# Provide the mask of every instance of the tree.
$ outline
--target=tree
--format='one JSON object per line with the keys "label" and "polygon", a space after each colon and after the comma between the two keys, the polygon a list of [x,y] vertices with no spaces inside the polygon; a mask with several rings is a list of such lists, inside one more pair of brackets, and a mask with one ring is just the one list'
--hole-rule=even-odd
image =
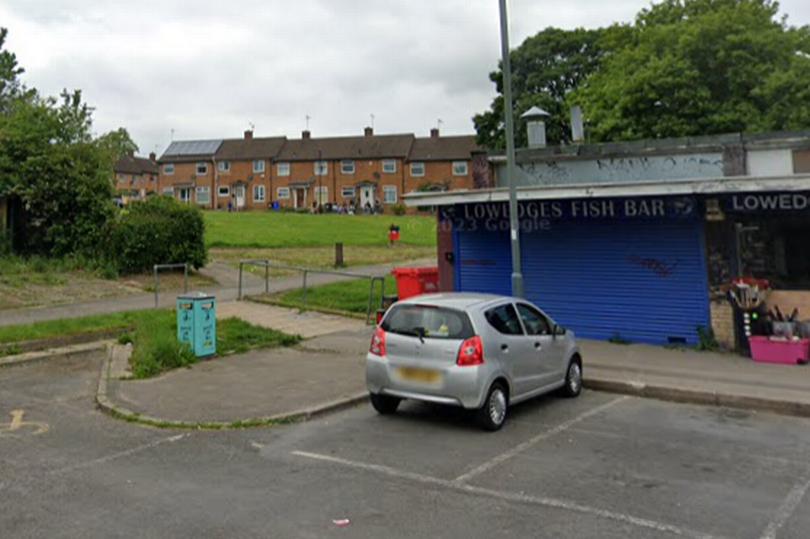
{"label": "tree", "polygon": [[810,72],[810,28],[789,27],[784,19],[777,20],[778,3],[772,0],[667,0],[640,12],[632,29],[632,36],[623,47],[605,57],[601,65],[568,100],[580,102],[590,123],[590,136],[597,141],[628,140],[791,129],[810,126],[810,92],[807,88]]}
{"label": "tree", "polygon": [[99,255],[105,244],[106,228],[114,213],[112,202],[112,158],[91,135],[91,109],[81,101],[81,92],[62,93],[61,102],[53,98],[12,99],[7,113],[0,116],[0,177],[8,182],[7,190],[20,198],[25,213],[23,252],[59,256],[79,253],[94,257]]}
{"label": "tree", "polygon": [[25,71],[18,66],[16,55],[8,51],[3,49],[8,32],[6,28],[0,28],[0,114],[4,113],[7,109],[11,100],[19,95],[24,89],[20,82],[19,76]]}
{"label": "tree", "polygon": [[109,152],[111,156],[115,159],[130,152],[138,152],[139,148],[130,135],[126,128],[120,127],[119,129],[107,133],[101,136],[98,140],[100,145]]}
{"label": "tree", "polygon": [[[516,122],[515,135],[517,147],[526,146],[526,133],[519,115],[535,105],[551,113],[547,123],[547,137],[550,143],[570,142],[571,138],[567,107],[567,95],[581,85],[583,81],[598,69],[604,57],[608,52],[626,41],[630,35],[629,28],[622,26],[614,26],[606,29],[590,30],[583,29],[567,30],[548,28],[529,38],[511,53],[513,101]],[[499,70],[490,74],[490,80],[495,83],[498,96],[493,100],[489,111],[475,115],[473,120],[477,134],[477,143],[485,147],[501,149],[505,147],[503,83],[502,64]]]}

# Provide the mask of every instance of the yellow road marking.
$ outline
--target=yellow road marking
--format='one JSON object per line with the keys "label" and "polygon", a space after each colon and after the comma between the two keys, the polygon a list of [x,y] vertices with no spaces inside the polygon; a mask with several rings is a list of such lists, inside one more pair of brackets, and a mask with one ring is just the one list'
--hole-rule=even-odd
{"label": "yellow road marking", "polygon": [[14,431],[18,430],[23,424],[22,419],[24,415],[24,411],[20,410],[16,410],[11,412],[12,420],[9,430]]}
{"label": "yellow road marking", "polygon": [[22,420],[25,414],[24,410],[15,410],[10,413],[12,419],[10,423],[0,423],[0,436],[15,437],[24,434],[32,435],[33,436],[43,434],[49,430],[49,424],[41,422],[27,422]]}

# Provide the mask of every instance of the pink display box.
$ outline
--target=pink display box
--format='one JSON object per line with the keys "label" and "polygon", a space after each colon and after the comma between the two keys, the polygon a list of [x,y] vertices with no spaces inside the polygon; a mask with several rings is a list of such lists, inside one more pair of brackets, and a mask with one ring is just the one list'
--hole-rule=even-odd
{"label": "pink display box", "polygon": [[807,363],[810,350],[810,339],[788,340],[772,340],[764,336],[750,336],[749,341],[751,352],[751,356],[754,361],[774,363],[792,364],[803,363]]}

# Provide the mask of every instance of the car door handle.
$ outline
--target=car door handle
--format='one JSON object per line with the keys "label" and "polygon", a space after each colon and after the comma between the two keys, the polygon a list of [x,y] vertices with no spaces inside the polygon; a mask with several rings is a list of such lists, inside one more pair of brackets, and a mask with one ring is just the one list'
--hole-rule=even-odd
{"label": "car door handle", "polygon": [[502,351],[508,352],[509,348],[507,344],[501,344],[501,347],[500,347]]}

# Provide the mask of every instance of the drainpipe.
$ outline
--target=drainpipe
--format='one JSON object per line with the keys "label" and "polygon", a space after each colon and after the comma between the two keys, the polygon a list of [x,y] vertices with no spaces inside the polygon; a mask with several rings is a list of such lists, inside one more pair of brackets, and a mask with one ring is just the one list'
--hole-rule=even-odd
{"label": "drainpipe", "polygon": [[[212,156],[213,166],[213,184],[211,196],[211,209],[216,209],[218,201],[218,168],[216,159],[215,155]],[[196,201],[196,191],[195,193],[195,203]]]}

